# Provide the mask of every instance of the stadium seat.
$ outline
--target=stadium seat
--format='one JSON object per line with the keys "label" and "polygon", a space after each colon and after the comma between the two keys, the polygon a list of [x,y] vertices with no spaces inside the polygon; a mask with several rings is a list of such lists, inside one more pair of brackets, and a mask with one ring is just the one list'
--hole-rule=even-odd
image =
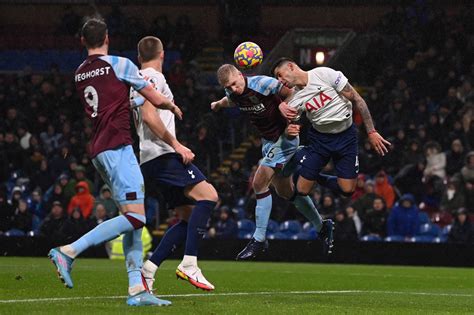
{"label": "stadium seat", "polygon": [[301,232],[297,234],[292,236],[291,239],[296,240],[310,240],[312,239],[310,234],[306,232]]}
{"label": "stadium seat", "polygon": [[238,234],[238,238],[241,239],[251,239],[253,235],[253,233],[249,233],[245,231],[239,231]]}
{"label": "stadium seat", "polygon": [[290,220],[282,223],[281,222],[280,228],[280,232],[285,233],[291,236],[291,235],[295,235],[301,232],[302,231],[302,227],[299,221],[294,220]]}
{"label": "stadium seat", "polygon": [[447,236],[439,236],[441,237],[436,237],[433,239],[433,243],[443,243],[447,242]]}
{"label": "stadium seat", "polygon": [[449,233],[452,227],[452,225],[448,225],[444,227],[443,228],[441,231],[441,237],[446,237]]}
{"label": "stadium seat", "polygon": [[305,222],[302,227],[304,229],[302,230],[306,232],[309,231],[312,227],[313,229],[313,226],[311,222]]}
{"label": "stadium seat", "polygon": [[232,209],[232,213],[233,213],[235,218],[238,220],[246,219],[245,218],[245,209],[241,207],[238,206]]}
{"label": "stadium seat", "polygon": [[278,232],[279,232],[279,223],[275,221],[270,219],[268,223],[267,232],[267,234],[274,234]]}
{"label": "stadium seat", "polygon": [[366,242],[378,242],[383,240],[382,238],[376,235],[367,235],[363,236],[360,240]]}
{"label": "stadium seat", "polygon": [[410,240],[411,242],[420,243],[430,243],[434,241],[435,237],[430,235],[417,235],[419,236],[412,237]]}
{"label": "stadium seat", "polygon": [[424,224],[429,223],[431,222],[429,216],[426,212],[420,211],[419,214],[419,220],[420,224]]}
{"label": "stadium seat", "polygon": [[276,232],[278,233],[273,234],[274,239],[281,240],[285,240],[290,239],[290,236],[285,233],[280,232]]}
{"label": "stadium seat", "polygon": [[246,219],[242,219],[244,220],[239,220],[237,223],[239,231],[239,238],[246,238],[244,239],[251,238],[251,236],[247,238],[248,234],[252,235],[254,233],[255,229],[255,224],[253,221]]}
{"label": "stadium seat", "polygon": [[403,236],[399,235],[390,235],[392,236],[387,236],[384,240],[384,241],[389,242],[404,242],[405,240],[405,238]]}
{"label": "stadium seat", "polygon": [[437,225],[429,223],[426,223],[421,225],[418,233],[419,236],[428,236],[437,237],[440,233],[440,229]]}

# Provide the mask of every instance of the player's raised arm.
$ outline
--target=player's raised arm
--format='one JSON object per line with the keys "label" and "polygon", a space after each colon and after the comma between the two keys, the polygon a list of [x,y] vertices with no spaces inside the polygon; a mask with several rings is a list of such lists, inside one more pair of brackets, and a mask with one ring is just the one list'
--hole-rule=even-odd
{"label": "player's raised arm", "polygon": [[355,106],[359,111],[363,119],[364,124],[367,132],[369,141],[378,154],[384,156],[388,151],[387,145],[388,147],[392,144],[383,138],[375,129],[371,115],[367,105],[365,101],[355,89],[347,82],[343,88],[340,93],[345,97],[355,104]]}
{"label": "player's raised arm", "polygon": [[232,107],[233,105],[233,103],[229,100],[227,96],[224,96],[223,98],[217,101],[211,103],[211,110],[215,111],[216,112],[220,110],[221,108],[225,108]]}
{"label": "player's raised arm", "polygon": [[163,95],[154,89],[151,85],[147,85],[147,86],[138,91],[141,95],[147,99],[153,106],[162,109],[169,110],[178,117],[181,121],[183,116],[182,112],[178,106],[168,99]]}
{"label": "player's raised arm", "polygon": [[176,152],[182,156],[183,162],[184,164],[188,164],[192,162],[195,156],[193,152],[188,148],[180,143],[168,130],[164,124],[159,114],[155,109],[154,105],[152,105],[149,101],[145,101],[141,108],[140,108],[142,116],[143,121],[155,135],[161,139],[166,143],[172,147]]}

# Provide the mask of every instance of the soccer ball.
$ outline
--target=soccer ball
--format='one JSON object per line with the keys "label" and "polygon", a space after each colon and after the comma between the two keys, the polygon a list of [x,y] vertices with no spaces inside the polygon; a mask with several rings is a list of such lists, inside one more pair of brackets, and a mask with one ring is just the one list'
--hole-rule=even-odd
{"label": "soccer ball", "polygon": [[244,42],[239,44],[235,50],[234,55],[234,60],[237,65],[241,68],[249,69],[253,68],[257,66],[262,62],[263,58],[263,54],[261,48],[256,44],[252,42]]}

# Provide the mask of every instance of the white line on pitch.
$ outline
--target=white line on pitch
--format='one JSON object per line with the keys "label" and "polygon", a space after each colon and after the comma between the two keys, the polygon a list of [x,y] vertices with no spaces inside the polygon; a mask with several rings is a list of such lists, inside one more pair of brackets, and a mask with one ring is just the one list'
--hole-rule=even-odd
{"label": "white line on pitch", "polygon": [[[162,298],[177,297],[203,297],[226,296],[240,296],[263,295],[306,295],[329,294],[364,294],[368,293],[373,294],[385,294],[408,295],[436,296],[457,297],[474,297],[473,294],[440,293],[422,292],[385,291],[358,290],[332,290],[328,291],[288,291],[284,292],[280,291],[272,292],[273,291],[259,292],[239,292],[217,293],[180,294],[158,295]],[[85,297],[73,297],[47,298],[27,299],[5,300],[0,300],[0,303],[14,303],[37,302],[47,302],[62,301],[83,300],[108,299],[123,299],[128,297],[126,296],[89,296]]]}

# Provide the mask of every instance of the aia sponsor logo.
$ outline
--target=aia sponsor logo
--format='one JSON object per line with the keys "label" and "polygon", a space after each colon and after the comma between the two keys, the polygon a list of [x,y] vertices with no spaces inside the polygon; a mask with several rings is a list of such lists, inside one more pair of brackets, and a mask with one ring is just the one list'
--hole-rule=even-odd
{"label": "aia sponsor logo", "polygon": [[316,96],[309,101],[305,103],[306,111],[311,112],[317,110],[323,107],[329,102],[333,99],[327,95],[323,92],[321,92]]}

